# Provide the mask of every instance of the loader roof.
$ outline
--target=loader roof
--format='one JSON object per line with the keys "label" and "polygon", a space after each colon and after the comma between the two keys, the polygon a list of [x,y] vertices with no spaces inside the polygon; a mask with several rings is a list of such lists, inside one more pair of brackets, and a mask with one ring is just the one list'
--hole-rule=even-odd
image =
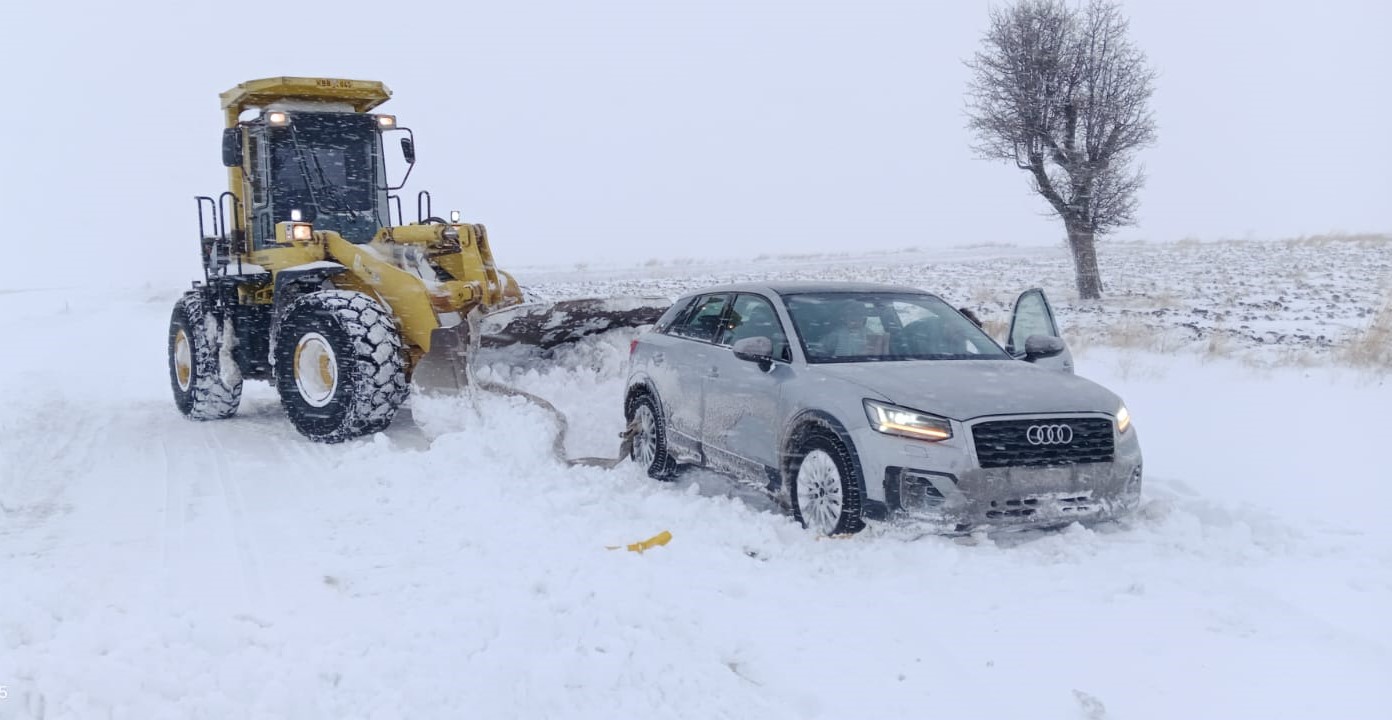
{"label": "loader roof", "polygon": [[312,78],[283,76],[248,81],[220,94],[222,108],[231,116],[239,114],[248,107],[263,107],[272,102],[289,99],[304,100],[337,101],[349,103],[356,112],[365,112],[387,101],[391,96],[391,92],[382,82],[331,78]]}

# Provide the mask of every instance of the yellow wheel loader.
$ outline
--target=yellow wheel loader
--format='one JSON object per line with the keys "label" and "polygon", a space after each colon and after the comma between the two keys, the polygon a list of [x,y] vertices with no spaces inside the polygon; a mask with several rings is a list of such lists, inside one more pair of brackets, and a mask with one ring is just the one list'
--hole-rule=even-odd
{"label": "yellow wheel loader", "polygon": [[[169,334],[170,379],[177,407],[188,417],[201,420],[226,418],[236,414],[244,378],[272,381],[295,428],[311,439],[333,443],[386,428],[411,387],[455,389],[465,383],[472,348],[517,343],[547,347],[607,329],[653,323],[665,308],[664,299],[586,299],[555,303],[526,303],[515,279],[495,266],[485,227],[461,222],[457,211],[447,219],[432,215],[429,192],[418,192],[416,223],[403,221],[399,192],[416,161],[414,135],[391,115],[371,112],[391,96],[381,82],[322,78],[279,77],[246,82],[220,95],[226,124],[222,140],[222,160],[228,171],[228,190],[217,196],[197,196],[204,277],[174,305]],[[399,184],[388,182],[385,148],[391,135],[397,135],[406,169]]]}

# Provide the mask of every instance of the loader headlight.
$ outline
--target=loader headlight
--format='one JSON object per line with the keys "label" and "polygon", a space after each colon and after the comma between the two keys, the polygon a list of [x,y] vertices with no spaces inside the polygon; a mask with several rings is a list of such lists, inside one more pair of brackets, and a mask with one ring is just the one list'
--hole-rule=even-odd
{"label": "loader headlight", "polygon": [[312,239],[312,226],[308,224],[300,223],[290,225],[290,234],[292,239],[298,241],[308,241]]}
{"label": "loader headlight", "polygon": [[266,114],[266,117],[268,125],[278,127],[289,125],[289,118],[288,113],[281,111],[272,111]]}
{"label": "loader headlight", "polygon": [[375,116],[378,125],[380,129],[385,130],[395,129],[396,125],[396,118],[392,115],[380,114]]}
{"label": "loader headlight", "polygon": [[1131,418],[1128,409],[1122,404],[1117,411],[1115,416],[1117,429],[1118,434],[1123,434],[1129,429],[1131,422]]}
{"label": "loader headlight", "polygon": [[864,399],[863,403],[868,418],[873,428],[882,433],[929,441],[941,441],[952,437],[951,425],[949,420],[937,416],[868,399]]}
{"label": "loader headlight", "polygon": [[450,213],[450,222],[455,224],[459,223],[461,218],[461,214],[459,210],[452,210]]}

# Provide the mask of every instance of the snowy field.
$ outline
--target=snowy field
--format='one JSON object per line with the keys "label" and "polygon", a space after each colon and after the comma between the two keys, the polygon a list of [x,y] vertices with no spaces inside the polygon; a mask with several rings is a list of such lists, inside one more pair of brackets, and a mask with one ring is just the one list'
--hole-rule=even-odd
{"label": "snowy field", "polygon": [[[0,292],[0,331],[7,339],[0,390],[0,718],[1020,718],[1389,718],[1384,689],[1392,675],[1392,495],[1385,411],[1392,406],[1392,374],[1343,361],[1386,299],[1392,255],[1385,237],[1294,242],[1107,246],[1101,262],[1110,297],[1101,305],[1076,301],[1063,252],[1001,246],[846,257],[763,258],[740,263],[652,262],[642,267],[517,271],[535,292],[554,296],[635,291],[672,295],[710,281],[778,276],[864,278],[917,284],[1002,322],[1016,292],[1032,285],[1048,289],[1077,353],[1077,370],[1125,397],[1144,446],[1147,475],[1142,509],[1120,522],[1041,533],[944,538],[875,523],[853,539],[814,540],[768,500],[701,471],[661,485],[627,462],[612,470],[564,467],[551,457],[552,421],[522,399],[488,396],[420,402],[385,434],[333,447],[308,443],[292,429],[268,385],[249,383],[237,418],[212,424],[184,421],[170,399],[165,346],[169,309],[181,288]],[[628,335],[617,333],[564,350],[548,367],[496,372],[550,399],[570,416],[572,455],[615,453]],[[670,530],[672,543],[641,555],[607,548]]]}

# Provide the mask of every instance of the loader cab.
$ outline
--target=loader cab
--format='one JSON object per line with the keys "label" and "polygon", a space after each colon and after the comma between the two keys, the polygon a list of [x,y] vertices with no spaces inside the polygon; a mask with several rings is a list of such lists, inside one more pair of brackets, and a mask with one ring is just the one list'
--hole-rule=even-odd
{"label": "loader cab", "polygon": [[258,250],[275,244],[275,224],[295,220],[310,222],[316,230],[333,230],[352,243],[368,243],[380,228],[389,222],[387,185],[381,131],[395,126],[392,117],[346,111],[280,109],[272,106],[263,110],[258,118],[246,122],[245,166],[253,247]]}

